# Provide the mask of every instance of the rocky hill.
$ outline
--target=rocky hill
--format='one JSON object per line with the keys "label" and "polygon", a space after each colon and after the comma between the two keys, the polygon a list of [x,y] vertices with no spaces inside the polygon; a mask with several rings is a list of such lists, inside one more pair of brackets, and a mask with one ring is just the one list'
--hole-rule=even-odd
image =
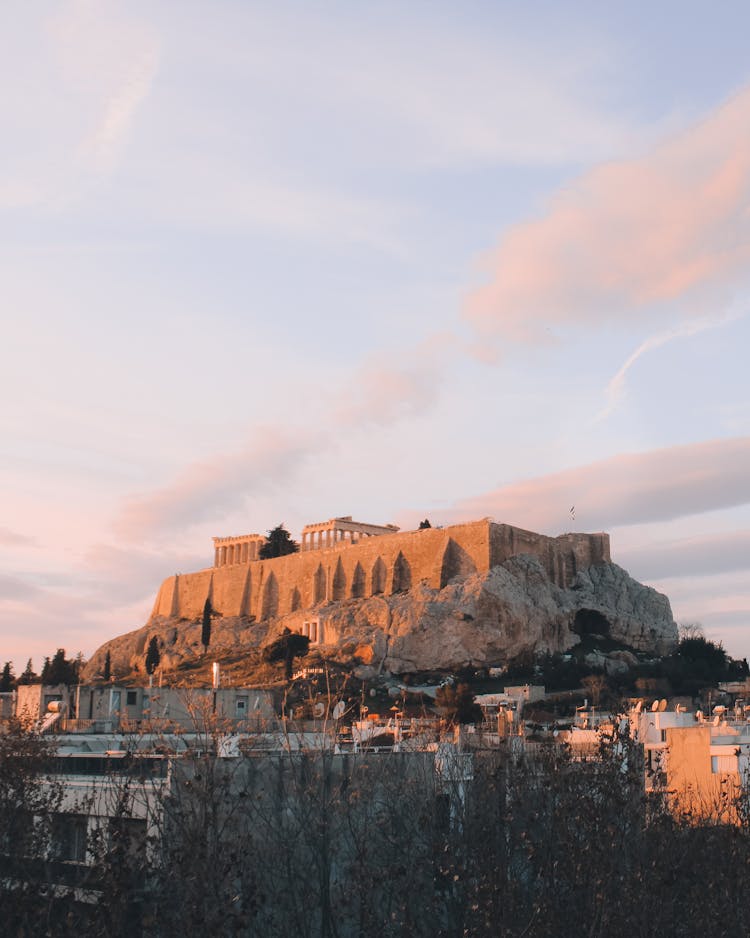
{"label": "rocky hill", "polygon": [[[367,664],[395,674],[500,665],[523,653],[567,652],[592,635],[604,639],[613,652],[610,656],[597,652],[597,665],[613,671],[623,666],[622,648],[649,655],[667,655],[677,644],[677,630],[667,597],[637,582],[614,563],[598,563],[577,574],[568,588],[556,586],[537,557],[518,555],[484,573],[456,577],[440,590],[421,584],[403,593],[331,602],[260,622],[244,617],[214,619],[208,659],[246,652],[250,658],[287,628],[298,632],[312,617],[319,620],[323,654],[346,664]],[[158,637],[162,668],[167,672],[203,658],[200,621],[154,615],[142,628],[111,640],[97,650],[87,665],[83,679],[92,680],[102,674],[107,650],[114,674],[143,673],[146,648],[152,636]]]}

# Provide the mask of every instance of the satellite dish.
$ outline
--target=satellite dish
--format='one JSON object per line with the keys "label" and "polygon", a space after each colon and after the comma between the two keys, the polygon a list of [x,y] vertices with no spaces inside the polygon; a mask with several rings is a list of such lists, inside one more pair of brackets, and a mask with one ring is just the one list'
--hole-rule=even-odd
{"label": "satellite dish", "polygon": [[637,714],[641,713],[643,704],[643,700],[638,700],[638,701],[635,707],[635,713]]}
{"label": "satellite dish", "polygon": [[713,727],[714,726],[718,726],[721,721],[721,715],[717,713],[712,722]]}
{"label": "satellite dish", "polygon": [[313,713],[316,718],[320,718],[324,716],[325,712],[325,704],[321,701],[319,701],[314,704]]}
{"label": "satellite dish", "polygon": [[659,702],[658,700],[654,700],[651,706],[651,710],[652,712],[656,712],[658,710],[659,706]]}
{"label": "satellite dish", "polygon": [[667,708],[667,700],[665,699],[661,699],[658,706],[658,711],[661,712],[665,712]]}

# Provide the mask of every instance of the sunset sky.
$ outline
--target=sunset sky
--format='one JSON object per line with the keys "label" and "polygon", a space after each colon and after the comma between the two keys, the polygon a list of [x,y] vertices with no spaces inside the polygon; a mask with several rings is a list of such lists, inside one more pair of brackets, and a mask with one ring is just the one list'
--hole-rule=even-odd
{"label": "sunset sky", "polygon": [[38,2],[7,0],[0,7],[0,167],[2,339],[0,349],[0,661],[37,665],[59,646],[89,656],[102,641],[145,624],[161,579],[212,564],[211,536],[262,532],[283,521],[296,538],[304,524],[340,515],[410,528],[425,516],[435,525],[484,516],[550,534],[571,530],[610,532],[613,560],[668,595],[678,622],[698,622],[734,656],[750,657],[750,8],[746,2],[517,3],[212,1]]}

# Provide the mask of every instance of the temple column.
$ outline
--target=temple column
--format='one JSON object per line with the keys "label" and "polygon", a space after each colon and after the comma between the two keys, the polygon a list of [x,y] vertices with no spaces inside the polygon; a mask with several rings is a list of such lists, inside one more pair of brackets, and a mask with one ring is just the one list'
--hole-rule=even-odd
{"label": "temple column", "polygon": [[215,553],[214,566],[218,568],[219,564],[220,549],[219,547],[215,547]]}

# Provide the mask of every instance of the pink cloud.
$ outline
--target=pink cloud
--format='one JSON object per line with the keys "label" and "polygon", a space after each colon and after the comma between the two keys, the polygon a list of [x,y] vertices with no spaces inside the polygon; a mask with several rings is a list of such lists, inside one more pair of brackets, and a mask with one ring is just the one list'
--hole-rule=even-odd
{"label": "pink cloud", "polygon": [[248,443],[239,450],[192,463],[174,482],[152,492],[127,498],[114,524],[115,533],[126,540],[163,536],[203,522],[222,518],[251,494],[272,491],[298,470],[303,460],[323,444],[323,434],[306,431],[284,434],[274,427],[257,428]]}
{"label": "pink cloud", "polygon": [[38,543],[35,538],[19,533],[8,528],[0,526],[0,546],[14,547],[37,547]]}
{"label": "pink cloud", "polygon": [[392,354],[373,356],[358,368],[351,382],[338,397],[338,402],[334,407],[334,419],[340,425],[351,427],[366,425],[386,426],[406,417],[418,416],[428,411],[436,402],[447,355],[455,339],[445,333],[435,333],[419,344],[396,357]]}
{"label": "pink cloud", "polygon": [[481,335],[523,342],[544,341],[546,329],[567,324],[600,325],[626,317],[650,317],[671,312],[677,303],[682,313],[701,314],[727,301],[732,286],[746,275],[750,255],[750,87],[698,124],[639,159],[603,165],[587,173],[555,196],[545,217],[512,228],[485,261],[490,281],[470,294],[464,313]]}
{"label": "pink cloud", "polygon": [[634,575],[660,579],[684,576],[705,576],[737,571],[746,571],[750,569],[750,530],[737,530],[718,534],[700,535],[679,540],[662,541],[618,551],[618,562],[629,569]]}
{"label": "pink cloud", "polygon": [[[501,487],[484,494],[462,500],[439,514],[439,521],[446,523],[488,516],[499,521],[557,534],[561,529],[606,530],[618,526],[659,521],[750,503],[750,437],[738,437],[677,446],[641,453],[623,454],[583,466]],[[569,510],[574,505],[576,520],[572,520]],[[423,511],[413,515],[423,517]]]}

